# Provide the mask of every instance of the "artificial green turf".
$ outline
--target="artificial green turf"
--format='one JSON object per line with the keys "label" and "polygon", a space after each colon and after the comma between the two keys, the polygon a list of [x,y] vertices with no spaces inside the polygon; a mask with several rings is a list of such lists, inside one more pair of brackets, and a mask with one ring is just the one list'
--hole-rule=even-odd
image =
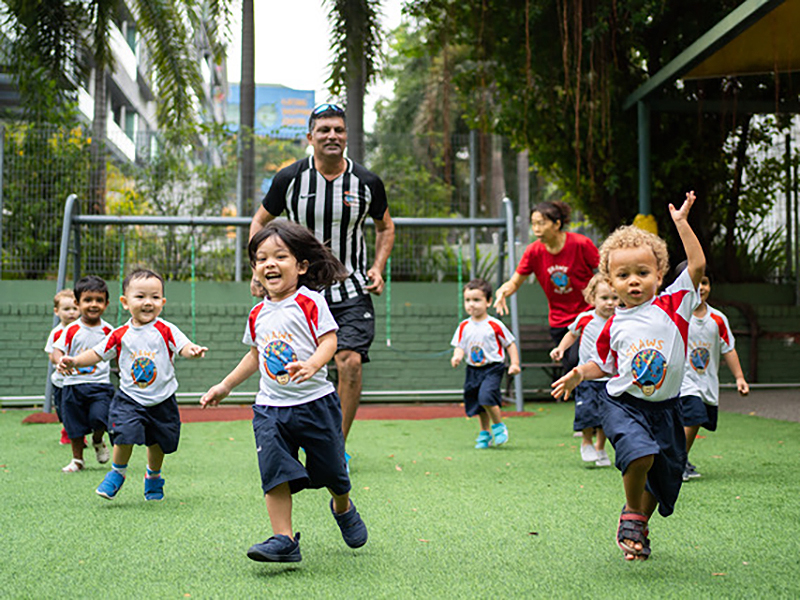
{"label": "artificial green turf", "polygon": [[166,497],[162,503],[145,502],[141,491],[146,451],[136,447],[127,481],[115,501],[106,501],[93,492],[106,470],[87,452],[88,471],[67,476],[59,471],[70,459],[70,450],[58,445],[58,425],[21,425],[26,412],[7,410],[0,413],[0,533],[0,596],[20,598],[251,598],[255,597],[436,598],[800,597],[800,424],[720,412],[719,431],[697,441],[691,457],[704,477],[684,485],[673,517],[651,519],[652,558],[647,562],[625,563],[613,539],[623,500],[621,478],[616,469],[586,469],[580,459],[577,440],[571,436],[573,404],[530,406],[536,417],[507,419],[512,440],[504,448],[473,450],[476,420],[362,421],[355,424],[348,449],[353,455],[353,497],[369,528],[370,541],[360,550],[347,549],[329,512],[327,491],[309,489],[295,496],[294,525],[301,534],[302,563],[290,565],[254,563],[245,556],[247,547],[270,536],[249,422],[184,424],[180,450],[165,461]]}

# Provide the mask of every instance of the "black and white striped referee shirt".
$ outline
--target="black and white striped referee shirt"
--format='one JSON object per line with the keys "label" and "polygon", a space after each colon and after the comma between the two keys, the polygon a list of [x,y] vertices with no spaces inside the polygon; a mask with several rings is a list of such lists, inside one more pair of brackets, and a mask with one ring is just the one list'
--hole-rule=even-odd
{"label": "black and white striped referee shirt", "polygon": [[276,217],[286,211],[288,218],[305,226],[313,232],[316,238],[323,242],[346,267],[349,277],[341,283],[336,283],[324,292],[327,303],[337,303],[366,293],[368,261],[363,231],[364,221],[368,215],[378,220],[383,219],[388,206],[384,184],[378,176],[350,159],[346,159],[347,165],[345,172],[333,181],[329,181],[316,170],[311,156],[282,169],[276,174],[262,203],[267,212]]}

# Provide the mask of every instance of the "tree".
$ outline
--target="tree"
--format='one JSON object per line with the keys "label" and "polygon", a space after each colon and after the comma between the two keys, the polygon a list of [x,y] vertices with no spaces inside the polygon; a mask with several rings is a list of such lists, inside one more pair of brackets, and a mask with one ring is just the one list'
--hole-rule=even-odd
{"label": "tree", "polygon": [[348,152],[350,157],[357,162],[364,162],[364,137],[363,114],[364,99],[367,85],[374,80],[377,70],[381,39],[381,29],[379,21],[380,9],[380,0],[328,0],[331,6],[329,17],[333,27],[332,42],[334,57],[331,64],[330,91],[334,96],[339,96],[344,88],[345,93],[348,125]]}

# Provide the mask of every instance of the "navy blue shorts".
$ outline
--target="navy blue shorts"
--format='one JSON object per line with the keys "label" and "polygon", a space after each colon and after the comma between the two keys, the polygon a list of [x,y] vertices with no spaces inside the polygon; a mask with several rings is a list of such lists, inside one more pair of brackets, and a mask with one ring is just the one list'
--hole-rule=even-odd
{"label": "navy blue shorts", "polygon": [[[348,493],[351,488],[344,455],[344,439],[341,426],[342,418],[339,396],[334,392],[315,401],[288,407],[253,405],[253,426],[263,491],[266,493],[280,484],[288,482],[292,494],[307,488],[328,488],[339,496]],[[298,459],[298,451],[301,446],[306,454],[305,466]]]}
{"label": "navy blue shorts", "polygon": [[707,430],[716,432],[718,419],[718,407],[704,403],[700,397],[692,395],[681,397],[684,425],[686,427],[701,426]]}
{"label": "navy blue shorts", "polygon": [[575,389],[575,415],[573,427],[574,431],[581,431],[588,428],[601,427],[600,406],[602,399],[602,395],[605,391],[606,381],[584,381]]}
{"label": "navy blue shorts", "polygon": [[62,387],[61,400],[61,412],[62,422],[70,439],[77,439],[96,431],[103,431],[107,429],[109,406],[116,389],[110,384],[85,383],[81,384],[71,385]]}
{"label": "navy blue shorts", "polygon": [[602,428],[615,450],[617,468],[624,474],[631,462],[645,456],[654,455],[654,463],[647,476],[646,489],[657,499],[659,513],[665,517],[672,514],[682,483],[682,477],[687,457],[680,398],[657,402],[645,401],[624,393],[619,397],[613,397],[604,392],[601,404]]}
{"label": "navy blue shorts", "polygon": [[152,406],[143,406],[121,391],[117,391],[111,403],[109,411],[109,431],[112,443],[116,445],[139,445],[152,446],[157,444],[165,454],[175,453],[179,444],[181,424],[179,410],[174,394],[160,403]]}
{"label": "navy blue shorts", "polygon": [[337,351],[348,350],[354,351],[360,354],[362,365],[370,362],[368,352],[373,341],[375,332],[375,324],[374,307],[370,295],[366,294],[328,305],[339,328],[337,332]]}
{"label": "navy blue shorts", "polygon": [[484,411],[483,406],[502,406],[502,400],[500,389],[506,366],[502,363],[491,363],[481,367],[467,365],[464,387],[464,404],[466,415],[472,417]]}
{"label": "navy blue shorts", "polygon": [[62,388],[57,386],[53,385],[52,390],[52,400],[59,422],[62,422],[61,411],[61,406]]}

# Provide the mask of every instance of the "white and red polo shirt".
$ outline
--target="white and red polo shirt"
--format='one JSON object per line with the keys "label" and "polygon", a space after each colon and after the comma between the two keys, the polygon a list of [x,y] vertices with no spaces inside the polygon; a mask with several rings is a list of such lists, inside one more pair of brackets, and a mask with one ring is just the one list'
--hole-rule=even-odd
{"label": "white and red polo shirt", "polygon": [[[53,328],[48,336],[44,350],[49,356],[53,351],[55,342],[63,333],[66,327],[60,323],[55,327]],[[64,376],[54,369],[51,375],[51,381],[56,387],[60,388],[63,386]]]}
{"label": "white and red polo shirt", "polygon": [[306,381],[300,382],[291,381],[285,365],[291,362],[308,360],[318,348],[318,339],[325,334],[337,331],[338,327],[323,296],[301,285],[293,295],[279,302],[273,302],[266,299],[252,308],[243,338],[243,344],[257,347],[259,359],[260,384],[255,404],[274,406],[292,406],[311,402],[335,391],[333,384],[327,380],[327,370],[324,366]]}
{"label": "white and red polo shirt", "polygon": [[497,318],[487,315],[485,319],[479,321],[469,318],[460,323],[451,341],[451,346],[460,348],[464,351],[467,364],[476,367],[481,367],[493,363],[504,363],[505,350],[509,345],[515,342],[515,338],[508,328]]}
{"label": "white and red polo shirt", "polygon": [[[577,342],[579,345],[579,365],[590,361],[598,338],[604,327],[608,319],[602,317],[597,314],[595,308],[582,313],[569,325],[568,330],[579,338]],[[604,381],[609,379],[605,377],[597,380]]]}
{"label": "white and red polo shirt", "polygon": [[693,311],[700,303],[700,297],[688,273],[685,269],[671,286],[661,294],[638,306],[629,308],[617,308],[614,315],[608,320],[599,336],[591,359],[605,372],[612,375],[606,385],[609,395],[616,397],[626,392],[640,399],[655,402],[667,400],[679,396],[685,367],[690,319]]}
{"label": "white and red polo shirt", "polygon": [[690,321],[688,351],[684,379],[681,388],[681,396],[691,395],[700,397],[705,403],[715,406],[719,405],[719,359],[722,354],[726,354],[734,350],[735,340],[726,316],[720,311],[707,305],[707,313],[701,318],[693,315]]}
{"label": "white and red polo shirt", "polygon": [[154,406],[166,400],[176,392],[178,385],[174,368],[174,356],[191,341],[174,325],[157,317],[155,321],[136,328],[130,320],[124,325],[111,332],[107,337],[93,348],[104,362],[118,358],[120,373],[120,390],[138,403],[144,406]]}
{"label": "white and red polo shirt", "polygon": [[[112,326],[102,319],[99,325],[91,327],[84,323],[83,318],[65,327],[65,332],[54,341],[53,347],[63,352],[69,356],[76,356],[86,350],[92,349],[106,337],[112,330]],[[65,375],[63,385],[65,386],[89,383],[102,384],[110,384],[110,366],[105,361],[92,366],[74,369],[69,375]]]}

